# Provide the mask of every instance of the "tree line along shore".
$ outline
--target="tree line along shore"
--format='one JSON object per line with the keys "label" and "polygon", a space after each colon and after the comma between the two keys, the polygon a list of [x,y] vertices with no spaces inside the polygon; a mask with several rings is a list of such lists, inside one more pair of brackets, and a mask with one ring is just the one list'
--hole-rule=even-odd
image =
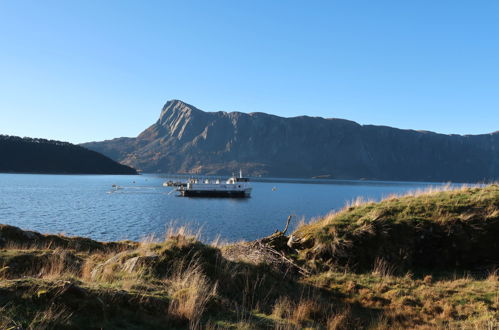
{"label": "tree line along shore", "polygon": [[99,153],[71,143],[45,139],[0,135],[0,172],[9,173],[29,173],[54,174],[137,174],[136,170],[126,165],[120,164],[109,158]]}

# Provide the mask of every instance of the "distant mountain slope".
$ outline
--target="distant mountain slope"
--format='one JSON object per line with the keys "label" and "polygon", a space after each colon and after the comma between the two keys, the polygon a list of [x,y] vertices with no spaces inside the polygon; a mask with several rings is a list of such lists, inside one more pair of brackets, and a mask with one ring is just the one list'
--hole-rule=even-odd
{"label": "distant mountain slope", "polygon": [[27,173],[46,173],[89,174],[137,174],[136,170],[128,166],[120,164],[97,152],[69,143],[49,140],[0,135],[0,172]]}
{"label": "distant mountain slope", "polygon": [[481,135],[447,135],[421,131],[405,130],[382,126],[362,125],[346,120],[304,116],[289,118],[284,118],[263,113],[217,112],[204,112],[179,100],[173,100],[166,103],[157,122],[148,128],[135,138],[121,138],[100,142],[93,142],[82,144],[87,148],[100,152],[118,161],[149,172],[227,174],[242,168],[246,174],[282,177],[307,177],[320,176],[345,179],[410,180],[421,181],[475,181],[499,179],[499,132]]}

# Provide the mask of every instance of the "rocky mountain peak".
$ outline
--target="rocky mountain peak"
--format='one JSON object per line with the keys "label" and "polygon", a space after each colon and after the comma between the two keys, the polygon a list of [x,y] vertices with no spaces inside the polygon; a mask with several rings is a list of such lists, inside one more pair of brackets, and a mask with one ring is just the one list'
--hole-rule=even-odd
{"label": "rocky mountain peak", "polygon": [[166,102],[161,111],[159,122],[162,125],[168,122],[177,121],[181,119],[190,118],[193,113],[202,113],[202,111],[189,104],[186,103],[180,100],[174,99],[175,100],[170,100]]}
{"label": "rocky mountain peak", "polygon": [[173,109],[188,109],[195,108],[195,107],[182,101],[183,100],[173,99],[166,102],[162,109],[163,111]]}

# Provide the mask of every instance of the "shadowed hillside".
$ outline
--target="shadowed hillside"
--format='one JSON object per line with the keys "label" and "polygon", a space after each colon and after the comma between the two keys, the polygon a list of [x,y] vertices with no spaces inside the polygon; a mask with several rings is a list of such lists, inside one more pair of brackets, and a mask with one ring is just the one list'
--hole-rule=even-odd
{"label": "shadowed hillside", "polygon": [[379,203],[356,203],[337,213],[301,227],[290,236],[280,231],[256,241],[224,245],[204,244],[183,228],[169,231],[164,240],[147,239],[140,243],[130,242],[102,243],[83,238],[39,234],[4,225],[0,229],[0,327],[15,329],[77,329],[81,328],[130,329],[376,329],[496,329],[499,325],[499,284],[496,268],[499,259],[496,239],[499,228],[499,186],[492,185],[484,188],[467,188],[390,198]]}
{"label": "shadowed hillside", "polygon": [[42,173],[65,174],[137,174],[134,168],[120,164],[97,152],[70,143],[50,140],[0,135],[0,172],[19,173]]}
{"label": "shadowed hillside", "polygon": [[248,175],[258,175],[278,177],[308,177],[321,176],[325,178],[424,181],[447,181],[466,182],[491,181],[499,179],[499,132],[475,136],[446,135],[423,131],[405,130],[382,126],[362,125],[347,120],[304,116],[289,118],[284,118],[263,113],[217,112],[205,112],[181,101],[173,100],[165,104],[157,121],[135,138],[120,138],[107,141],[84,143],[85,147],[102,153],[115,160],[149,172],[219,174],[224,175],[242,169]]}

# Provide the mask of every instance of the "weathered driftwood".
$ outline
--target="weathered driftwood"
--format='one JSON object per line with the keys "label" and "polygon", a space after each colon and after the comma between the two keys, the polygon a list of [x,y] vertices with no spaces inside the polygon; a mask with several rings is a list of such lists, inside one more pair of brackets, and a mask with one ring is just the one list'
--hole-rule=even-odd
{"label": "weathered driftwood", "polygon": [[271,254],[286,265],[291,269],[298,271],[301,275],[307,275],[310,273],[306,269],[296,264],[296,263],[286,256],[286,253],[294,252],[291,248],[288,243],[293,239],[293,236],[289,237],[285,235],[289,227],[289,225],[293,215],[289,215],[287,219],[285,227],[283,231],[277,231],[271,235],[263,238],[254,242],[254,247],[267,252]]}
{"label": "weathered driftwood", "polygon": [[276,230],[272,235],[250,242],[240,243],[225,247],[222,251],[223,256],[229,260],[233,260],[242,261],[254,264],[266,264],[277,271],[284,274],[284,276],[301,274],[302,275],[308,275],[309,273],[306,269],[300,266],[289,257],[289,254],[296,251],[288,246],[289,237],[285,235],[289,227],[292,216],[288,216],[286,225],[283,231]]}
{"label": "weathered driftwood", "polygon": [[289,215],[287,219],[286,225],[282,233],[285,235],[287,231],[291,220],[293,215]]}

